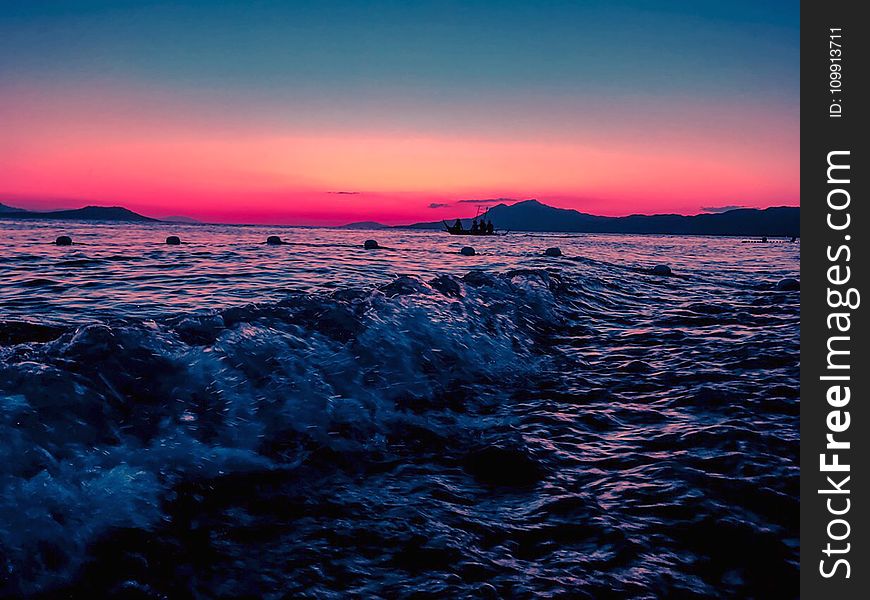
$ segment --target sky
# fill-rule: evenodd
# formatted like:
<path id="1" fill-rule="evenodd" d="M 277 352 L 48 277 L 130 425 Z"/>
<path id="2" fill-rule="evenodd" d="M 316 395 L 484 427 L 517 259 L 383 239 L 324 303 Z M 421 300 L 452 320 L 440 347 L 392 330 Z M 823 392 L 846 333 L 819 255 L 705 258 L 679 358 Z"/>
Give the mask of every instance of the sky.
<path id="1" fill-rule="evenodd" d="M 474 215 L 474 201 L 536 199 L 548 204 L 603 215 L 670 213 L 692 214 L 734 207 L 799 205 L 799 2 L 750 1 L 519 1 L 501 0 L 431 1 L 249 0 L 245 1 L 1 0 L 0 5 L 0 203 L 35 209 L 72 208 L 87 204 L 122 205 L 151 216 L 185 215 L 210 222 L 332 224 L 369 219 L 392 224 Z"/>

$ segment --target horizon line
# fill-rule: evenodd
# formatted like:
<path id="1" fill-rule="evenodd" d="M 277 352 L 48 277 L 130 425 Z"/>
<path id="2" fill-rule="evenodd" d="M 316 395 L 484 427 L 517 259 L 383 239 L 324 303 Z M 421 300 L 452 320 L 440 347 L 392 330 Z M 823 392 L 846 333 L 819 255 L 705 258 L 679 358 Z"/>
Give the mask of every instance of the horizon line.
<path id="1" fill-rule="evenodd" d="M 340 228 L 363 223 L 370 223 L 383 227 L 396 228 L 409 227 L 425 223 L 435 223 L 446 219 L 424 220 L 411 223 L 390 225 L 376 220 L 363 218 L 338 224 L 325 223 L 313 224 L 263 222 L 244 222 L 203 220 L 177 213 L 157 217 L 136 211 L 120 204 L 87 204 L 75 208 L 31 209 L 5 204 L 9 199 L 0 197 L 0 205 L 26 212 L 43 214 L 81 210 L 88 208 L 117 209 L 125 210 L 139 216 L 166 223 L 215 225 L 258 226 L 276 226 L 310 228 Z M 774 208 L 795 208 L 800 209 L 800 205 L 774 204 L 763 207 L 753 207 L 736 205 L 723 207 L 719 210 L 715 207 L 692 214 L 671 212 L 653 213 L 635 213 L 619 216 L 597 215 L 593 213 L 586 213 L 577 209 L 554 206 L 533 198 L 506 203 L 500 198 L 498 203 L 487 209 L 503 206 L 509 207 L 528 202 L 536 202 L 549 208 L 573 212 L 597 217 L 618 219 L 639 216 L 643 217 L 672 216 L 692 217 L 725 213 L 737 210 L 751 210 L 762 211 Z M 180 221 L 165 220 L 171 217 L 190 220 Z M 455 218 L 471 220 L 473 216 Z M 0 211 L 0 219 L 6 216 Z"/>

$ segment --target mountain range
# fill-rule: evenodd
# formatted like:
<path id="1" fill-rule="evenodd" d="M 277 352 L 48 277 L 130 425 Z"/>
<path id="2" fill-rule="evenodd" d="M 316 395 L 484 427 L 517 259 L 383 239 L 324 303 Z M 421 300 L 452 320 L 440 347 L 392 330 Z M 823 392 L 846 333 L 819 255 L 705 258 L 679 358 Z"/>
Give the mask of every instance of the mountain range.
<path id="1" fill-rule="evenodd" d="M 672 214 L 646 215 L 634 215 L 623 217 L 596 216 L 571 209 L 563 209 L 546 205 L 536 200 L 528 200 L 509 205 L 502 203 L 490 208 L 486 215 L 486 220 L 491 220 L 498 230 L 545 232 L 620 233 L 641 234 L 772 236 L 800 236 L 800 218 L 799 207 L 774 207 L 763 209 L 740 208 L 718 213 L 702 214 L 691 216 Z M 414 229 L 444 229 L 443 221 L 415 223 L 406 227 Z M 471 219 L 461 219 L 465 228 L 470 228 Z"/>
<path id="2" fill-rule="evenodd" d="M 777 236 L 800 236 L 800 207 L 774 207 L 763 209 L 739 208 L 723 212 L 689 216 L 673 214 L 645 215 L 634 215 L 623 217 L 596 216 L 571 209 L 556 208 L 534 200 L 527 200 L 508 205 L 501 203 L 489 209 L 485 216 L 501 231 L 655 234 L 700 235 Z M 42 212 L 31 211 L 0 204 L 0 218 L 31 219 L 96 220 L 130 222 L 156 222 L 160 221 L 121 207 L 87 206 L 83 208 Z M 443 221 L 417 223 L 398 227 L 414 229 L 444 229 Z M 349 229 L 385 229 L 390 226 L 370 221 L 345 225 Z M 186 217 L 172 217 L 164 220 L 189 222 Z M 469 228 L 472 219 L 462 219 L 464 227 Z"/>

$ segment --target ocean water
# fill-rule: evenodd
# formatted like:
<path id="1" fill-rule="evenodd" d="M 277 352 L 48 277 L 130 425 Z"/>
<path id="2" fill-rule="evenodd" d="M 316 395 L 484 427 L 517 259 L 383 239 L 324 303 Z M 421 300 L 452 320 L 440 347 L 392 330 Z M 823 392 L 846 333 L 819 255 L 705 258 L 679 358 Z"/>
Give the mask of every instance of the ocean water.
<path id="1" fill-rule="evenodd" d="M 0 221 L 0 595 L 155 598 L 258 597 L 271 598 L 619 598 L 796 597 L 798 565 L 799 292 L 776 290 L 779 279 L 799 276 L 799 243 L 755 245 L 734 238 L 510 233 L 506 238 L 457 238 L 434 232 Z M 75 245 L 61 248 L 50 243 L 60 234 L 72 235 Z M 649 267 L 670 264 L 673 276 L 653 276 Z M 367 252 L 361 244 L 370 237 L 388 248 Z M 262 244 L 269 234 L 290 242 L 277 248 Z M 161 243 L 172 233 L 186 242 L 174 248 Z M 562 258 L 542 256 L 548 246 L 560 246 Z M 476 246 L 478 256 L 460 256 L 464 244 Z"/>

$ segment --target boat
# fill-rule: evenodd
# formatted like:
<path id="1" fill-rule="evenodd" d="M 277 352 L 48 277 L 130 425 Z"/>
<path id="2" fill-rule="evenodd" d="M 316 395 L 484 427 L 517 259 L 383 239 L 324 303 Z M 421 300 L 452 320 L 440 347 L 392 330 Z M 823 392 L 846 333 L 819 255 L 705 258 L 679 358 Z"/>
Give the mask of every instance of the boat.
<path id="1" fill-rule="evenodd" d="M 461 219 L 456 219 L 455 223 L 451 225 L 442 220 L 446 232 L 451 235 L 486 236 L 504 235 L 508 232 L 500 233 L 493 229 L 485 227 L 478 229 L 474 228 L 464 229 Z M 480 214 L 480 208 L 472 221 L 476 222 L 478 220 L 483 221 L 489 209 L 484 210 L 483 214 Z"/>
<path id="2" fill-rule="evenodd" d="M 442 221 L 445 227 L 446 232 L 451 235 L 483 236 L 494 236 L 500 234 L 495 230 L 490 232 L 486 231 L 466 229 L 461 226 L 461 222 L 459 227 L 448 225 L 446 222 Z"/>

